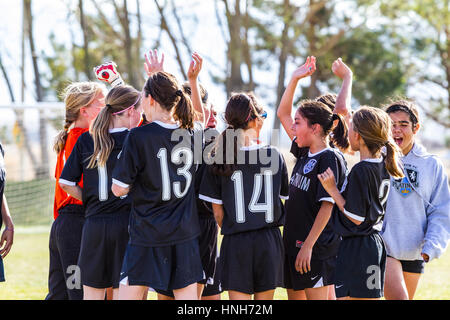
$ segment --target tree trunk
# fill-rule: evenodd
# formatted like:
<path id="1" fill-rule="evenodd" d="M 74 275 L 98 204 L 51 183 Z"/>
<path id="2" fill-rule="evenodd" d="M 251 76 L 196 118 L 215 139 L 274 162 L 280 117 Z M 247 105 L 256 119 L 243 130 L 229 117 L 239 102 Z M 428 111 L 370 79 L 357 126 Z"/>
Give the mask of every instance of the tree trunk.
<path id="1" fill-rule="evenodd" d="M 31 9 L 31 0 L 24 0 L 24 5 L 27 21 L 28 36 L 30 48 L 32 56 L 33 67 L 35 80 L 36 94 L 36 100 L 41 103 L 43 100 L 41 83 L 40 82 L 40 76 L 37 57 L 33 35 L 33 17 Z M 49 176 L 49 165 L 48 167 L 49 160 L 47 146 L 47 122 L 43 110 L 39 110 L 39 133 L 40 143 L 41 159 L 41 163 L 36 173 L 36 179 L 45 178 Z"/>
<path id="2" fill-rule="evenodd" d="M 83 5 L 83 0 L 79 0 L 79 4 L 80 22 L 81 27 L 83 36 L 84 61 L 84 71 L 88 80 L 92 80 L 92 70 L 90 61 L 89 50 L 89 42 L 88 29 L 86 23 Z"/>

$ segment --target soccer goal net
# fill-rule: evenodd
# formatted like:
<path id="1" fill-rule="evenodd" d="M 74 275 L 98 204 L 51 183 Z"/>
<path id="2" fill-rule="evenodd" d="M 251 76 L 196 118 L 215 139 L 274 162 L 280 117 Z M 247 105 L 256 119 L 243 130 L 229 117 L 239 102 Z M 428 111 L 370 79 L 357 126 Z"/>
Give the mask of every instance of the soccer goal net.
<path id="1" fill-rule="evenodd" d="M 27 226 L 50 225 L 53 215 L 53 201 L 55 184 L 54 173 L 56 161 L 56 155 L 52 149 L 55 136 L 63 126 L 64 112 L 64 105 L 60 103 L 38 103 L 30 105 L 19 104 L 5 105 L 0 105 L 0 140 L 5 151 L 6 183 L 5 193 L 11 214 L 16 226 Z"/>

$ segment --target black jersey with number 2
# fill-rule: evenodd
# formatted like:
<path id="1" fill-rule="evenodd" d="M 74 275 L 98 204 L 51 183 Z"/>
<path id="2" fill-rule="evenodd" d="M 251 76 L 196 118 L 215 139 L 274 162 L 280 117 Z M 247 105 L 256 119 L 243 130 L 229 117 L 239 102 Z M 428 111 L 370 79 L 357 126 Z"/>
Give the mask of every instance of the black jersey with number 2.
<path id="1" fill-rule="evenodd" d="M 132 198 L 132 206 L 130 222 L 130 241 L 132 245 L 151 247 L 172 245 L 193 239 L 199 235 L 200 231 L 194 191 L 194 177 L 197 167 L 194 157 L 194 149 L 199 149 L 200 155 L 202 150 L 202 130 L 196 130 L 181 129 L 175 124 L 167 124 L 155 121 L 144 126 L 132 129 L 129 134 L 124 144 L 124 148 L 113 172 L 113 182 L 119 186 L 126 188 L 130 187 L 130 194 Z"/>
<path id="2" fill-rule="evenodd" d="M 99 166 L 89 169 L 87 167 L 94 150 L 94 143 L 92 137 L 88 131 L 82 134 L 77 141 L 72 152 L 66 162 L 60 177 L 59 183 L 75 186 L 83 177 L 82 201 L 85 208 L 85 213 L 86 217 L 106 213 L 130 212 L 131 206 L 131 202 L 129 197 L 119 198 L 114 195 L 111 190 L 112 182 L 112 172 L 117 160 L 117 157 L 129 132 L 127 128 L 122 128 L 118 129 L 112 129 L 110 133 L 114 141 L 114 147 L 107 161 L 105 166 Z"/>
<path id="3" fill-rule="evenodd" d="M 341 192 L 346 202 L 344 208 L 346 212 L 342 212 L 335 206 L 332 218 L 333 225 L 336 232 L 344 237 L 369 235 L 381 231 L 388 196 L 390 188 L 390 177 L 386 169 L 384 159 L 367 159 L 358 163 L 353 167 Z M 346 217 L 350 217 L 363 223 L 357 225 Z"/>
<path id="4" fill-rule="evenodd" d="M 211 166 L 208 166 L 204 173 L 200 189 L 200 199 L 214 203 L 223 205 L 224 211 L 223 225 L 221 231 L 223 235 L 227 235 L 277 226 L 284 224 L 285 209 L 281 199 L 286 199 L 288 194 L 288 175 L 286 165 L 283 157 L 275 147 L 260 145 L 240 148 L 244 152 L 245 164 L 237 164 L 232 176 L 224 176 L 214 175 L 211 171 Z"/>
<path id="5" fill-rule="evenodd" d="M 323 187 L 317 176 L 325 171 L 330 167 L 333 172 L 339 189 L 344 183 L 347 171 L 346 162 L 341 152 L 333 148 L 327 148 L 315 154 L 311 154 L 308 148 L 299 148 L 295 140 L 292 145 L 291 152 L 297 159 L 290 182 L 289 199 L 286 205 L 287 212 L 284 233 L 284 241 L 287 254 L 292 255 L 297 255 L 300 246 L 307 238 L 312 228 L 323 201 L 334 203 L 332 198 Z M 317 259 L 326 259 L 336 255 L 340 240 L 338 235 L 333 231 L 330 220 L 316 242 L 313 248 L 312 256 Z"/>

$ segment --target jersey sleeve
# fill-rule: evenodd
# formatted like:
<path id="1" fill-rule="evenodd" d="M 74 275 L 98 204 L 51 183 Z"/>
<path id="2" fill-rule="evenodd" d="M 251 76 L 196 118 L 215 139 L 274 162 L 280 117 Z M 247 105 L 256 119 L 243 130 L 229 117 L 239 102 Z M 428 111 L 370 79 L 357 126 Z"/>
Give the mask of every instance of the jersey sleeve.
<path id="1" fill-rule="evenodd" d="M 138 146 L 136 146 L 135 137 L 132 130 L 130 132 L 124 142 L 123 150 L 119 153 L 117 162 L 113 170 L 112 179 L 113 183 L 123 188 L 128 188 L 132 185 L 136 178 L 138 172 L 142 169 L 143 163 L 139 158 Z"/>
<path id="2" fill-rule="evenodd" d="M 82 139 L 78 139 L 68 159 L 67 159 L 63 169 L 59 178 L 59 183 L 71 186 L 76 186 L 78 182 L 80 182 L 82 178 L 83 171 L 82 158 Z"/>
<path id="3" fill-rule="evenodd" d="M 221 188 L 220 177 L 216 175 L 211 172 L 211 167 L 209 164 L 205 169 L 202 177 L 199 195 L 199 199 L 216 204 L 223 204 L 221 192 Z"/>
<path id="4" fill-rule="evenodd" d="M 336 185 L 339 185 L 337 179 L 339 179 L 339 175 L 336 156 L 332 152 L 327 152 L 320 160 L 318 167 L 318 173 L 320 174 L 324 172 L 329 168 L 331 169 L 334 175 L 335 179 Z M 335 202 L 334 200 L 323 187 L 321 183 L 317 183 L 316 197 L 316 201 L 319 202 L 326 201 L 334 204 Z"/>
<path id="5" fill-rule="evenodd" d="M 370 205 L 369 182 L 365 176 L 364 171 L 360 166 L 355 166 L 350 173 L 348 178 L 348 182 L 346 188 L 346 202 L 344 208 L 344 213 L 346 216 L 358 221 L 363 222 L 369 209 Z"/>
<path id="6" fill-rule="evenodd" d="M 285 160 L 282 154 L 280 154 L 281 166 L 281 183 L 280 198 L 284 200 L 288 200 L 289 198 L 289 179 L 288 172 Z"/>

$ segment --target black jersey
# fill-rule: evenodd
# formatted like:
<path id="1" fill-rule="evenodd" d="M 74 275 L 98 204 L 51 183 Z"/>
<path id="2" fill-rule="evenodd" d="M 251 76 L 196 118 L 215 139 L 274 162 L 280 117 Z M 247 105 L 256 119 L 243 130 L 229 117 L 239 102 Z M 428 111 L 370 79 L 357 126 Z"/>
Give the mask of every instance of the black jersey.
<path id="1" fill-rule="evenodd" d="M 113 183 L 125 188 L 131 187 L 129 193 L 132 198 L 132 206 L 130 222 L 130 244 L 150 247 L 174 245 L 197 237 L 200 232 L 195 196 L 194 183 L 194 176 L 197 167 L 195 163 L 194 154 L 195 145 L 199 144 L 200 156 L 202 149 L 202 131 L 181 129 L 177 126 L 155 121 L 144 126 L 132 129 L 125 142 L 123 150 L 113 172 Z M 201 133 L 199 140 L 198 138 L 197 132 Z"/>
<path id="2" fill-rule="evenodd" d="M 205 142 L 204 153 L 208 153 L 208 150 L 212 147 L 215 140 L 220 134 L 216 129 L 210 128 L 206 128 L 204 131 Z M 210 202 L 204 201 L 197 197 L 196 202 L 197 200 L 197 205 L 198 213 L 200 217 L 212 217 L 213 215 L 212 206 Z M 204 173 L 207 166 L 203 161 L 199 166 L 197 172 L 195 176 L 195 194 L 198 195 L 200 191 L 200 187 L 202 178 Z"/>
<path id="3" fill-rule="evenodd" d="M 283 225 L 285 214 L 284 206 L 281 200 L 288 197 L 288 175 L 286 165 L 283 157 L 276 148 L 270 146 L 258 145 L 250 147 L 241 148 L 245 156 L 245 164 L 237 164 L 232 176 L 220 176 L 212 174 L 210 164 L 204 173 L 200 189 L 200 199 L 214 203 L 223 205 L 224 213 L 223 224 L 221 230 L 222 234 L 226 235 Z M 271 159 L 270 163 L 265 159 Z"/>
<path id="4" fill-rule="evenodd" d="M 386 207 L 386 203 L 390 187 L 390 177 L 385 167 L 384 159 L 367 159 L 358 163 L 353 167 L 341 192 L 346 202 L 344 208 L 346 212 L 342 212 L 335 206 L 332 218 L 333 226 L 338 234 L 344 237 L 369 235 L 381 231 L 384 216 Z M 359 226 L 355 224 L 347 218 L 347 216 L 362 222 Z"/>
<path id="5" fill-rule="evenodd" d="M 333 172 L 339 189 L 344 183 L 347 172 L 347 167 L 346 162 L 341 152 L 336 149 L 327 148 L 315 154 L 311 154 L 308 148 L 299 148 L 294 140 L 292 145 L 291 152 L 297 159 L 290 182 L 289 195 L 289 199 L 286 204 L 287 215 L 284 230 L 284 240 L 287 254 L 296 255 L 298 252 L 299 245 L 305 241 L 314 223 L 323 201 L 334 203 L 332 198 L 323 187 L 317 176 L 325 171 L 330 167 Z M 340 237 L 333 231 L 330 220 L 314 245 L 312 254 L 315 259 L 324 259 L 336 255 L 339 244 Z"/>
<path id="6" fill-rule="evenodd" d="M 89 132 L 83 133 L 77 141 L 70 155 L 65 164 L 58 183 L 60 183 L 74 186 L 83 179 L 82 198 L 83 205 L 85 209 L 85 216 L 87 217 L 99 214 L 124 212 L 129 213 L 131 209 L 131 201 L 129 197 L 118 198 L 111 192 L 112 180 L 112 173 L 117 160 L 118 155 L 121 151 L 125 140 L 129 132 L 127 128 L 110 129 L 110 133 L 114 141 L 114 146 L 105 166 L 98 166 L 94 168 L 87 168 L 89 162 L 94 150 L 94 142 L 92 137 Z"/>

